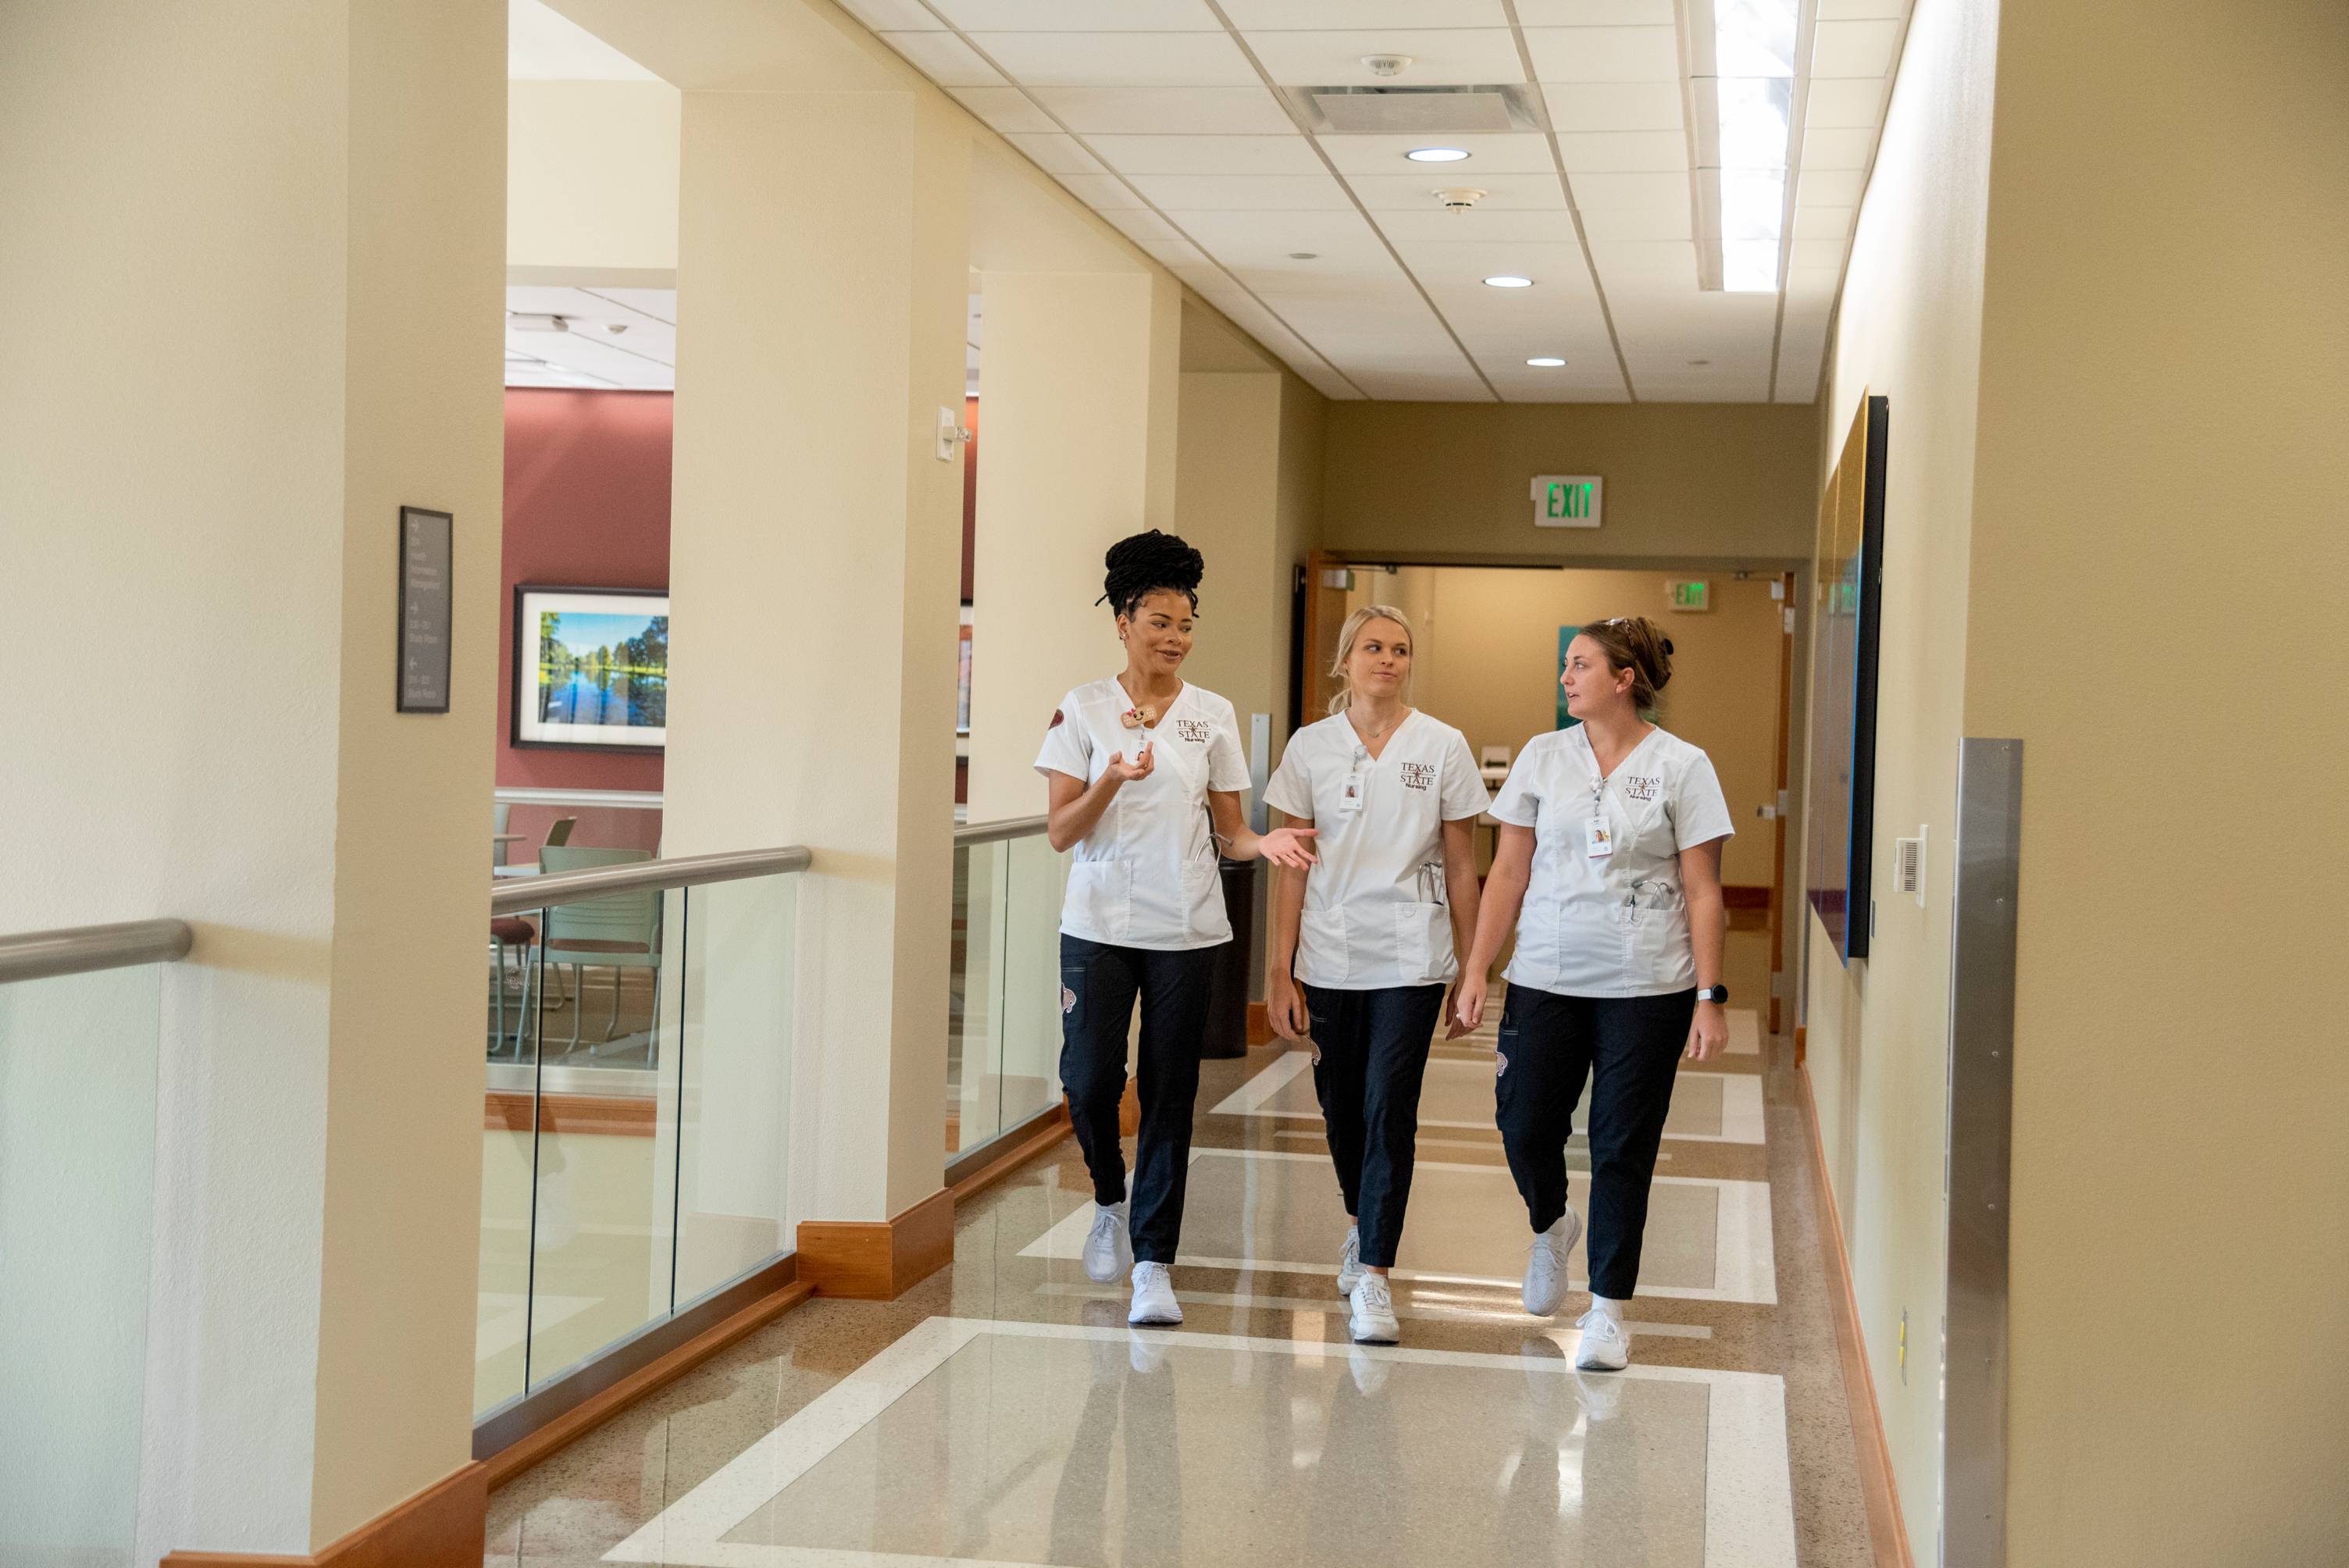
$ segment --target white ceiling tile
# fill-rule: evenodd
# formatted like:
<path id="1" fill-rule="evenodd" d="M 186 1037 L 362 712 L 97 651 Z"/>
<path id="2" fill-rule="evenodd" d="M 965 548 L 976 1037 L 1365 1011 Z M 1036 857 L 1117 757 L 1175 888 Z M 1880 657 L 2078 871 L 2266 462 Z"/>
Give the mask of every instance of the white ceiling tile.
<path id="1" fill-rule="evenodd" d="M 1686 133 L 1682 83 L 1674 81 L 1545 83 L 1542 89 L 1553 129 L 1560 132 L 1625 130 L 1670 130 Z"/>
<path id="2" fill-rule="evenodd" d="M 1806 96 L 1805 124 L 1806 130 L 1876 127 L 1880 121 L 1889 84 L 1884 77 L 1813 78 Z"/>
<path id="3" fill-rule="evenodd" d="M 1816 15 L 1819 20 L 1848 20 L 1879 18 L 1901 18 L 1908 13 L 1908 0 L 1817 0 Z"/>
<path id="4" fill-rule="evenodd" d="M 1238 278 L 1249 290 L 1267 301 L 1300 301 L 1320 305 L 1342 304 L 1353 308 L 1356 319 L 1371 322 L 1387 313 L 1414 314 L 1425 307 L 1407 277 L 1391 268 L 1389 277 L 1331 276 L 1304 266 L 1284 273 L 1268 269 L 1246 269 Z"/>
<path id="5" fill-rule="evenodd" d="M 1831 300 L 1841 284 L 1841 267 L 1797 266 L 1789 267 L 1785 285 L 1790 305 L 1795 301 L 1815 301 L 1824 304 Z"/>
<path id="6" fill-rule="evenodd" d="M 1150 205 L 1118 176 L 1071 174 L 1056 176 L 1060 182 L 1089 205 L 1102 211 L 1139 209 Z"/>
<path id="7" fill-rule="evenodd" d="M 1853 227 L 1855 210 L 1848 207 L 1825 207 L 1797 206 L 1794 233 L 1797 241 L 1816 239 L 1847 241 Z"/>
<path id="8" fill-rule="evenodd" d="M 1561 205 L 1552 209 L 1526 210 L 1484 206 L 1464 213 L 1436 211 L 1380 211 L 1376 216 L 1381 231 L 1399 244 L 1408 242 L 1443 242 L 1478 240 L 1516 240 L 1572 242 L 1576 237 L 1571 215 Z"/>
<path id="9" fill-rule="evenodd" d="M 1533 174 L 1488 174 L 1478 180 L 1452 180 L 1439 173 L 1361 175 L 1349 177 L 1348 183 L 1368 210 L 1375 211 L 1424 211 L 1444 216 L 1472 216 L 1477 212 L 1503 210 L 1566 210 L 1565 194 L 1555 172 Z M 1447 214 L 1435 191 L 1457 186 L 1486 191 L 1468 214 Z"/>
<path id="10" fill-rule="evenodd" d="M 1369 396 L 1381 400 L 1441 402 L 1494 402 L 1490 390 L 1469 370 L 1455 375 L 1361 373 L 1354 377 Z"/>
<path id="11" fill-rule="evenodd" d="M 1123 32 L 1056 33 L 1030 32 L 971 33 L 970 39 L 1014 79 L 1032 88 L 1061 87 L 1142 88 L 1243 87 L 1259 80 L 1242 52 L 1227 35 L 1190 32 L 1149 34 Z"/>
<path id="12" fill-rule="evenodd" d="M 1318 144 L 1341 173 L 1371 175 L 1423 171 L 1439 182 L 1478 184 L 1485 174 L 1549 172 L 1555 168 L 1547 138 L 1536 132 L 1436 138 L 1423 136 L 1321 136 Z M 1410 150 L 1437 144 L 1471 153 L 1467 160 L 1440 164 L 1412 163 L 1405 156 Z"/>
<path id="13" fill-rule="evenodd" d="M 1072 138 L 1061 133 L 1014 133 L 1007 136 L 1007 139 L 1047 172 L 1054 174 L 1098 174 L 1106 172 L 1104 166 Z"/>
<path id="14" fill-rule="evenodd" d="M 1353 203 L 1340 185 L 1322 171 L 1310 174 L 1248 176 L 1166 174 L 1139 174 L 1129 177 L 1151 204 L 1163 211 L 1350 211 Z"/>
<path id="15" fill-rule="evenodd" d="M 1413 63 L 1395 84 L 1418 87 L 1516 83 L 1526 79 L 1513 36 L 1506 27 L 1485 28 L 1354 30 L 1322 32 L 1247 32 L 1244 40 L 1276 82 L 1288 86 L 1376 85 L 1391 80 L 1375 75 L 1362 61 L 1363 57 L 1394 53 L 1412 57 Z"/>
<path id="16" fill-rule="evenodd" d="M 1901 26 L 1897 19 L 1825 21 L 1816 26 L 1809 75 L 1815 79 L 1832 77 L 1885 77 L 1892 72 Z"/>
<path id="17" fill-rule="evenodd" d="M 943 30 L 948 26 L 918 0 L 841 0 L 845 7 L 874 32 Z"/>
<path id="18" fill-rule="evenodd" d="M 937 8 L 965 32 L 999 31 L 1095 32 L 1114 30 L 1222 32 L 1221 25 L 1205 0 L 1115 0 L 1113 5 L 1098 0 L 936 0 Z"/>
<path id="19" fill-rule="evenodd" d="M 1181 227 L 1199 244 L 1226 263 L 1237 265 L 1255 258 L 1284 257 L 1293 252 L 1326 253 L 1378 242 L 1375 234 L 1359 213 L 1350 210 L 1281 213 L 1247 211 L 1185 211 Z"/>
<path id="20" fill-rule="evenodd" d="M 1602 281 L 1609 289 L 1636 279 L 1663 278 L 1695 288 L 1697 271 L 1696 248 L 1692 241 L 1594 241 L 1589 248 Z"/>
<path id="21" fill-rule="evenodd" d="M 1176 230 L 1162 215 L 1144 210 L 1113 210 L 1102 213 L 1108 222 L 1136 242 L 1180 238 Z"/>
<path id="22" fill-rule="evenodd" d="M 1132 174 L 1260 175 L 1321 173 L 1324 168 L 1307 137 L 1294 133 L 1287 135 L 1103 135 L 1088 138 L 1093 151 L 1115 170 Z"/>
<path id="23" fill-rule="evenodd" d="M 1815 240 L 1795 239 L 1790 246 L 1789 268 L 1841 268 L 1847 242 L 1844 239 Z"/>
<path id="24" fill-rule="evenodd" d="M 1185 241 L 1142 241 L 1142 249 L 1157 260 L 1169 266 L 1210 264 L 1207 257 L 1195 246 Z"/>
<path id="25" fill-rule="evenodd" d="M 1668 130 L 1585 132 L 1560 134 L 1557 139 L 1560 155 L 1570 175 L 1598 172 L 1645 172 L 1685 170 L 1689 166 L 1689 148 L 1684 133 L 1676 129 Z"/>
<path id="26" fill-rule="evenodd" d="M 1221 242 L 1215 252 L 1249 287 L 1265 286 L 1276 292 L 1292 292 L 1289 280 L 1299 277 L 1358 278 L 1392 282 L 1403 276 L 1393 256 L 1374 236 L 1367 235 L 1321 242 L 1320 248 L 1299 247 L 1293 251 L 1276 250 L 1261 244 Z"/>
<path id="27" fill-rule="evenodd" d="M 1600 172 L 1577 176 L 1570 180 L 1575 205 L 1584 211 L 1629 209 L 1668 212 L 1691 211 L 1691 188 L 1689 177 L 1685 172 Z"/>
<path id="28" fill-rule="evenodd" d="M 1036 98 L 1076 133 L 1183 134 L 1293 134 L 1295 126 L 1273 93 L 1259 85 L 1244 88 L 1123 88 L 1098 87 L 1067 87 L 1037 88 Z"/>
<path id="29" fill-rule="evenodd" d="M 1865 170 L 1877 133 L 1871 129 L 1825 129 L 1806 130 L 1800 160 L 1804 170 L 1828 169 Z"/>
<path id="30" fill-rule="evenodd" d="M 1822 170 L 1806 166 L 1799 173 L 1796 188 L 1798 204 L 1816 206 L 1857 206 L 1862 191 L 1862 173 L 1857 170 Z"/>
<path id="31" fill-rule="evenodd" d="M 1234 26 L 1245 32 L 1268 29 L 1323 30 L 1353 28 L 1506 27 L 1507 17 L 1501 0 L 1225 0 L 1223 9 Z"/>
<path id="32" fill-rule="evenodd" d="M 1577 284 L 1587 294 L 1588 270 L 1580 245 L 1573 242 L 1477 241 L 1463 242 L 1398 242 L 1397 251 L 1423 283 L 1432 286 L 1471 285 L 1503 307 L 1516 309 L 1540 295 L 1545 305 L 1549 290 L 1496 290 L 1483 286 L 1482 278 L 1509 273 L 1532 277 L 1545 284 Z"/>
<path id="33" fill-rule="evenodd" d="M 1672 0 L 1517 0 L 1518 23 L 1526 27 L 1650 25 L 1671 27 L 1677 23 Z"/>
<path id="34" fill-rule="evenodd" d="M 1538 80 L 1545 82 L 1677 82 L 1682 75 L 1676 29 L 1670 26 L 1646 26 L 1531 27 L 1523 28 Z"/>
<path id="35" fill-rule="evenodd" d="M 1006 77 L 988 64 L 960 38 L 949 32 L 890 32 L 877 35 L 935 83 L 946 88 L 999 87 L 1007 85 Z"/>
<path id="36" fill-rule="evenodd" d="M 1057 129 L 1052 119 L 1017 88 L 950 88 L 950 95 L 990 128 L 1007 135 L 1016 132 L 1051 132 Z"/>
<path id="37" fill-rule="evenodd" d="M 1658 207 L 1586 210 L 1581 213 L 1585 232 L 1592 242 L 1692 239 L 1694 220 L 1688 205 Z"/>

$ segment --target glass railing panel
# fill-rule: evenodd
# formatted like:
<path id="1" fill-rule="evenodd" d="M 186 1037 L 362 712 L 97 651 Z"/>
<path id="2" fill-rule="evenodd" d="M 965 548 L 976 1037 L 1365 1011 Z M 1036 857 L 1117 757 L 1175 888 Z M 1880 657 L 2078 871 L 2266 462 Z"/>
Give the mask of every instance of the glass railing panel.
<path id="1" fill-rule="evenodd" d="M 792 1248 L 786 1209 L 794 994 L 791 984 L 800 876 L 779 874 L 687 888 L 688 938 L 680 985 L 679 1073 L 662 1077 L 678 1130 L 671 1176 L 677 1215 L 675 1301 L 679 1307 Z"/>
<path id="2" fill-rule="evenodd" d="M 951 948 L 945 1153 L 949 1157 L 990 1140 L 1002 1130 L 1001 1050 L 1004 1008 L 1005 903 L 1009 889 L 1007 842 L 999 841 L 955 848 L 954 939 Z"/>
<path id="3" fill-rule="evenodd" d="M 109 1565 L 130 1563 L 139 1482 L 151 1238 L 160 971 L 140 966 L 0 985 L 0 1563 Z"/>
<path id="4" fill-rule="evenodd" d="M 532 1206 L 534 1184 L 541 1010 L 537 1002 L 546 980 L 536 939 L 543 923 L 538 916 L 515 916 L 492 922 L 486 1016 L 483 1152 L 474 1407 L 476 1416 L 523 1394 L 526 1387 L 530 1313 Z"/>
<path id="5" fill-rule="evenodd" d="M 647 889 L 554 906 L 541 912 L 534 997 L 536 1115 L 530 1227 L 527 1381 L 533 1389 L 671 1309 L 675 1254 L 675 1096 L 661 1091 L 678 1072 L 678 980 L 685 963 L 686 892 Z"/>
<path id="6" fill-rule="evenodd" d="M 1007 841 L 1007 888 L 1003 919 L 1004 973 L 999 1074 L 1001 1092 L 1000 1126 L 1012 1129 L 1059 1103 L 1062 1091 L 1058 1071 L 1061 1045 L 1059 925 L 1069 861 L 1040 833 Z"/>

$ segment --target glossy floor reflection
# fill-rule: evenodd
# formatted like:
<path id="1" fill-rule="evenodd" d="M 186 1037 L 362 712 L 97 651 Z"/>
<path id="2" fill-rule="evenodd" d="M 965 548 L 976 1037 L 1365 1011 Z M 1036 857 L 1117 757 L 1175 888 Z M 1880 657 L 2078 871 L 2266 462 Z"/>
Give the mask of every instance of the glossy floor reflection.
<path id="1" fill-rule="evenodd" d="M 1065 1141 L 957 1210 L 955 1264 L 892 1303 L 812 1301 L 617 1417 L 494 1493 L 484 1562 L 504 1568 L 607 1562 L 748 1568 L 826 1564 L 1525 1563 L 1766 1565 L 1869 1563 L 1800 1114 L 1790 1099 L 1785 1043 L 1761 1039 L 1758 1049 L 1684 1071 L 1650 1220 L 1632 1368 L 1617 1376 L 1574 1374 L 1582 1274 L 1555 1318 L 1527 1317 L 1516 1296 L 1528 1232 L 1490 1128 L 1425 1128 L 1395 1295 L 1402 1346 L 1355 1348 L 1330 1275 L 1345 1223 L 1305 1077 L 1285 1047 L 1205 1065 L 1177 1289 L 1187 1320 L 1176 1332 L 1127 1330 L 1123 1289 L 1088 1281 L 1076 1262 L 1091 1194 L 1076 1149 Z M 1489 1047 L 1474 1040 L 1437 1048 L 1444 1107 L 1490 1117 Z M 516 1304 L 501 1298 L 482 1308 L 490 1340 Z"/>

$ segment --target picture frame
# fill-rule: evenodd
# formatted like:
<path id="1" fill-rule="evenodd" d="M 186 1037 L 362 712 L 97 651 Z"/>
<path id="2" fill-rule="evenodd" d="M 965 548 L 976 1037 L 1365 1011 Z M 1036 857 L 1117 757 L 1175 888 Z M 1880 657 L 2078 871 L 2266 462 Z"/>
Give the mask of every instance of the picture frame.
<path id="1" fill-rule="evenodd" d="M 668 596 L 667 588 L 598 588 L 524 583 L 514 588 L 511 744 L 518 748 L 656 753 L 665 748 L 667 684 Z"/>
<path id="2" fill-rule="evenodd" d="M 397 573 L 395 712 L 443 715 L 450 711 L 453 609 L 453 517 L 450 512 L 404 504 L 399 510 Z"/>

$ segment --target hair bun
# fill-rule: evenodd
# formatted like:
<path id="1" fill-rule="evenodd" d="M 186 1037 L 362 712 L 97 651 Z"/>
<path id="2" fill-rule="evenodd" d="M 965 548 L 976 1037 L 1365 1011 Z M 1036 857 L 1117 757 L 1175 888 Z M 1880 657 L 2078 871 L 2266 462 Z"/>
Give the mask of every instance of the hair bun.
<path id="1" fill-rule="evenodd" d="M 1661 645 L 1664 655 L 1669 657 L 1676 653 L 1675 645 L 1670 638 L 1666 637 L 1662 641 Z"/>
<path id="2" fill-rule="evenodd" d="M 1116 614 L 1130 615 L 1141 600 L 1152 593 L 1164 590 L 1185 593 L 1196 609 L 1197 589 L 1204 576 L 1204 555 L 1180 537 L 1154 529 L 1119 540 L 1105 553 L 1104 593 L 1096 603 L 1108 602 Z"/>

